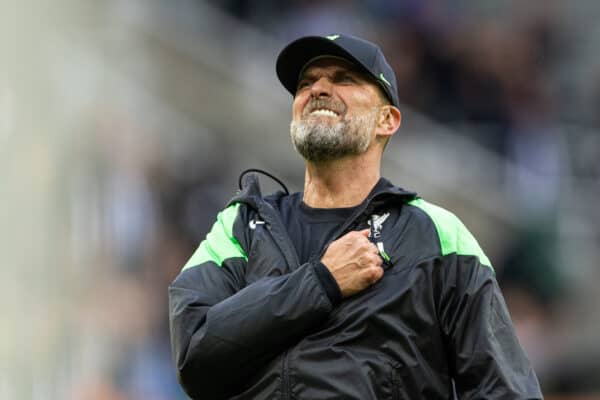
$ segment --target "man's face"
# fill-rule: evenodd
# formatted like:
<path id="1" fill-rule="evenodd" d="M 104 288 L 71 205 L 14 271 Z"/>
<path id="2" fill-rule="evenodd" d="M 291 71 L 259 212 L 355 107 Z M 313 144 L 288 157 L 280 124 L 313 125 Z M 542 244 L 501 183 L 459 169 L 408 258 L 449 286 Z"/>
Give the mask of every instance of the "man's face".
<path id="1" fill-rule="evenodd" d="M 345 157 L 364 153 L 373 140 L 379 106 L 382 105 L 382 99 L 378 88 L 348 61 L 335 58 L 323 58 L 314 62 L 307 67 L 300 78 L 293 105 L 293 117 L 291 125 L 291 135 L 294 146 L 306 160 L 316 162 L 329 161 Z"/>

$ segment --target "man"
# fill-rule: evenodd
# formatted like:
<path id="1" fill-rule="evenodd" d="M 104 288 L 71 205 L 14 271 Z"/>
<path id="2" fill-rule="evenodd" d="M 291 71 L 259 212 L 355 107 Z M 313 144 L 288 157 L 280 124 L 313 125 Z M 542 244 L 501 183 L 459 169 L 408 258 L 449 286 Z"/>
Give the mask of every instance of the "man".
<path id="1" fill-rule="evenodd" d="M 172 347 L 180 382 L 193 399 L 448 399 L 456 395 L 462 399 L 541 399 L 538 381 L 518 342 L 490 262 L 468 230 L 454 215 L 380 178 L 381 157 L 386 143 L 399 127 L 401 118 L 394 74 L 377 45 L 352 36 L 334 35 L 326 37 L 305 37 L 291 43 L 278 55 L 277 75 L 294 97 L 291 128 L 292 143 L 306 161 L 305 187 L 302 193 L 261 196 L 255 175 L 248 176 L 243 189 L 218 216 L 215 225 L 169 288 Z"/>

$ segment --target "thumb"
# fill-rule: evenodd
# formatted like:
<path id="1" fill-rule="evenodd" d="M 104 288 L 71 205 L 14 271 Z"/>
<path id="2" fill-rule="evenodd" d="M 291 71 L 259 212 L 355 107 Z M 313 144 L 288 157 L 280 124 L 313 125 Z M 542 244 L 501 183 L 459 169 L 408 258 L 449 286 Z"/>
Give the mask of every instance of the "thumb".
<path id="1" fill-rule="evenodd" d="M 370 233 L 370 229 L 364 229 L 360 231 L 359 232 L 359 233 L 367 238 L 368 238 Z"/>

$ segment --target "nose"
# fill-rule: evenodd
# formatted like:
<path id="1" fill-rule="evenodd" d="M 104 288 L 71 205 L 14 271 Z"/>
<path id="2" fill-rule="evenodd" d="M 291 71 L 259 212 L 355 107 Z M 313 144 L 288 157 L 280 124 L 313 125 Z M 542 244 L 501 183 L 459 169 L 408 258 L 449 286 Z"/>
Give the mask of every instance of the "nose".
<path id="1" fill-rule="evenodd" d="M 327 77 L 322 77 L 317 80 L 311 85 L 311 90 L 310 92 L 312 97 L 317 98 L 326 97 L 330 97 L 332 94 L 332 84 Z"/>

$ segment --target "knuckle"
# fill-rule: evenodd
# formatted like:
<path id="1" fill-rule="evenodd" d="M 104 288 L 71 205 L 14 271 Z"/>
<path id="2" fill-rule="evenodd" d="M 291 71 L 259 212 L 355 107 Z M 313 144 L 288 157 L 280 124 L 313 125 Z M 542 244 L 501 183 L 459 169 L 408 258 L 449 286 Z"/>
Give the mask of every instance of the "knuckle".
<path id="1" fill-rule="evenodd" d="M 366 278 L 369 283 L 371 284 L 375 282 L 376 280 L 376 274 L 374 269 L 369 269 L 368 273 L 366 274 Z"/>
<path id="2" fill-rule="evenodd" d="M 366 270 L 365 269 L 364 277 L 366 281 L 370 284 L 371 284 L 378 280 L 379 278 L 379 268 L 375 267 L 373 267 Z"/>
<path id="3" fill-rule="evenodd" d="M 382 276 L 383 275 L 383 271 L 382 268 L 378 267 L 377 267 L 373 269 L 373 280 L 374 282 L 379 280 Z"/>

